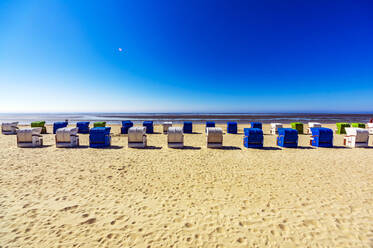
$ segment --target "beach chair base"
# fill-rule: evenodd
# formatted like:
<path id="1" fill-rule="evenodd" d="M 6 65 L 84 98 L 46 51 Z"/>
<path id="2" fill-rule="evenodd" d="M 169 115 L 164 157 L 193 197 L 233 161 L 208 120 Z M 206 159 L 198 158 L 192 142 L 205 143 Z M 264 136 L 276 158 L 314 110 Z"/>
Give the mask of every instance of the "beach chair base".
<path id="1" fill-rule="evenodd" d="M 104 143 L 90 143 L 89 147 L 92 148 L 103 148 L 110 147 L 111 145 L 110 143 L 106 144 Z"/>
<path id="2" fill-rule="evenodd" d="M 43 145 L 43 139 L 39 137 L 32 137 L 32 142 L 18 143 L 17 144 L 18 147 L 21 148 L 33 148 L 42 147 Z"/>
<path id="3" fill-rule="evenodd" d="M 15 135 L 18 133 L 15 131 L 2 131 L 2 134 L 5 135 Z"/>
<path id="4" fill-rule="evenodd" d="M 207 143 L 207 148 L 220 148 L 224 145 L 222 143 Z"/>
<path id="5" fill-rule="evenodd" d="M 171 148 L 183 148 L 184 146 L 184 144 L 182 143 L 168 143 L 168 147 Z"/>
<path id="6" fill-rule="evenodd" d="M 68 143 L 66 142 L 62 142 L 56 143 L 56 147 L 59 148 L 72 148 L 79 147 L 79 138 L 76 138 L 76 139 Z"/>
<path id="7" fill-rule="evenodd" d="M 131 148 L 145 148 L 147 145 L 145 141 L 145 143 L 143 142 L 130 142 L 129 144 L 128 142 L 128 147 Z"/>
<path id="8" fill-rule="evenodd" d="M 263 148 L 263 144 L 261 143 L 250 143 L 248 144 L 244 143 L 244 147 L 249 148 Z"/>

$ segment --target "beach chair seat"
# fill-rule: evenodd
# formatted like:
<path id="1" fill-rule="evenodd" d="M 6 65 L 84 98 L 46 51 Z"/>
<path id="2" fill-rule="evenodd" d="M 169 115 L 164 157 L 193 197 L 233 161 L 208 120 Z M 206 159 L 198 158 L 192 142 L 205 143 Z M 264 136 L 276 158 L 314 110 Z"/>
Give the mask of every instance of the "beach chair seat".
<path id="1" fill-rule="evenodd" d="M 320 147 L 333 147 L 333 130 L 328 128 L 318 127 L 312 127 L 311 130 L 312 135 L 310 138 L 310 144 L 311 146 Z"/>
<path id="2" fill-rule="evenodd" d="M 78 133 L 84 134 L 88 134 L 90 130 L 90 126 L 89 128 L 90 122 L 87 122 L 83 121 L 81 122 L 77 122 L 76 126 L 78 129 Z"/>
<path id="3" fill-rule="evenodd" d="M 348 147 L 368 147 L 369 143 L 369 132 L 367 129 L 357 128 L 345 128 L 346 132 L 346 136 L 344 138 L 344 145 Z"/>
<path id="4" fill-rule="evenodd" d="M 43 139 L 41 133 L 42 129 L 43 128 L 39 127 L 37 128 L 33 128 L 21 129 L 17 130 L 17 146 L 23 148 L 43 147 Z"/>
<path id="5" fill-rule="evenodd" d="M 263 140 L 264 142 L 263 130 L 258 128 L 244 128 L 244 136 L 243 141 L 244 147 L 249 148 L 263 148 Z"/>
<path id="6" fill-rule="evenodd" d="M 303 134 L 304 132 L 304 127 L 303 123 L 299 122 L 293 122 L 292 124 L 291 122 L 291 127 L 292 129 L 296 129 L 298 132 L 298 134 Z"/>
<path id="7" fill-rule="evenodd" d="M 110 133 L 111 129 L 110 127 L 95 127 L 91 129 L 90 128 L 89 139 L 89 146 L 92 148 L 100 148 L 109 147 L 111 144 L 111 137 Z"/>
<path id="8" fill-rule="evenodd" d="M 312 134 L 311 129 L 312 128 L 322 127 L 321 123 L 315 122 L 308 122 L 308 127 L 307 132 L 308 134 Z"/>
<path id="9" fill-rule="evenodd" d="M 2 123 L 2 124 L 1 128 L 2 134 L 7 135 L 13 135 L 17 134 L 18 126 L 18 122 L 12 122 L 8 123 Z"/>
<path id="10" fill-rule="evenodd" d="M 255 128 L 262 129 L 262 123 L 260 122 L 250 122 L 250 124 L 251 128 Z"/>
<path id="11" fill-rule="evenodd" d="M 347 128 L 351 126 L 349 123 L 336 123 L 336 128 L 337 126 L 336 133 L 337 134 L 346 134 L 346 132 L 345 128 Z"/>
<path id="12" fill-rule="evenodd" d="M 233 134 L 237 134 L 237 122 L 227 122 L 227 133 Z"/>
<path id="13" fill-rule="evenodd" d="M 172 122 L 163 122 L 162 126 L 163 124 L 163 133 L 166 134 L 167 134 L 169 128 L 172 127 Z"/>
<path id="14" fill-rule="evenodd" d="M 278 130 L 277 145 L 281 147 L 290 148 L 297 148 L 298 146 L 298 132 L 296 129 L 286 128 L 279 128 Z"/>
<path id="15" fill-rule="evenodd" d="M 207 133 L 207 128 L 211 127 L 215 127 L 215 122 L 211 121 L 207 121 L 206 124 L 205 129 L 205 133 Z"/>
<path id="16" fill-rule="evenodd" d="M 223 143 L 223 132 L 221 128 L 217 127 L 208 127 L 206 128 L 207 138 L 207 147 L 210 148 L 218 148 L 222 147 Z"/>
<path id="17" fill-rule="evenodd" d="M 106 121 L 100 121 L 98 122 L 94 122 L 94 126 L 93 124 L 94 128 L 97 127 L 106 127 Z"/>
<path id="18" fill-rule="evenodd" d="M 153 121 L 144 121 L 143 123 L 143 127 L 147 128 L 146 129 L 146 133 L 149 134 L 153 134 L 154 132 L 154 130 Z"/>
<path id="19" fill-rule="evenodd" d="M 133 127 L 133 122 L 128 120 L 126 121 L 122 121 L 121 134 L 128 134 L 128 132 L 129 128 Z"/>
<path id="20" fill-rule="evenodd" d="M 351 127 L 360 128 L 361 128 L 365 129 L 366 127 L 367 126 L 363 123 L 351 123 Z"/>
<path id="21" fill-rule="evenodd" d="M 278 135 L 278 130 L 279 128 L 283 128 L 283 125 L 280 123 L 271 123 L 270 134 L 276 135 L 277 133 Z"/>
<path id="22" fill-rule="evenodd" d="M 69 122 L 64 121 L 66 122 L 54 122 L 53 127 L 53 134 L 56 134 L 56 131 L 60 128 L 62 128 L 67 127 L 68 123 Z"/>
<path id="23" fill-rule="evenodd" d="M 144 127 L 133 127 L 129 128 L 128 133 L 128 147 L 133 148 L 144 148 L 148 145 L 147 144 L 146 127 L 142 126 Z"/>
<path id="24" fill-rule="evenodd" d="M 183 126 L 183 133 L 193 133 L 193 126 L 192 121 L 184 121 Z"/>
<path id="25" fill-rule="evenodd" d="M 61 148 L 69 148 L 78 147 L 79 145 L 79 136 L 77 135 L 78 131 L 78 128 L 66 127 L 62 128 L 58 128 L 56 131 L 55 139 L 56 143 L 56 147 Z"/>
<path id="26" fill-rule="evenodd" d="M 373 134 L 373 123 L 367 123 L 367 127 L 368 127 L 369 134 Z"/>
<path id="27" fill-rule="evenodd" d="M 31 128 L 38 128 L 38 127 L 42 128 L 41 130 L 41 134 L 46 134 L 47 132 L 45 125 L 45 121 L 33 121 L 35 122 L 31 122 Z"/>
<path id="28" fill-rule="evenodd" d="M 184 140 L 183 129 L 180 127 L 169 127 L 168 129 L 168 133 L 167 140 L 169 149 L 170 148 L 182 148 L 184 145 Z"/>

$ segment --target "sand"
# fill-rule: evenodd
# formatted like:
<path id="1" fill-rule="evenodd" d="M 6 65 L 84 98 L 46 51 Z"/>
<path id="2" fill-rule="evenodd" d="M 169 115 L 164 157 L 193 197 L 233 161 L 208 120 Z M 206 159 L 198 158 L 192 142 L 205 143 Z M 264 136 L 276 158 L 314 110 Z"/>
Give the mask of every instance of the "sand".
<path id="1" fill-rule="evenodd" d="M 186 150 L 167 149 L 166 136 L 160 133 L 147 136 L 150 149 L 132 149 L 127 147 L 127 137 L 119 134 L 120 126 L 113 126 L 112 149 L 88 149 L 88 135 L 80 135 L 82 148 L 76 149 L 55 148 L 54 134 L 44 135 L 45 148 L 29 149 L 16 148 L 16 136 L 0 135 L 0 247 L 373 247 L 373 149 L 356 148 L 352 149 L 342 147 L 343 135 L 335 135 L 335 148 L 310 148 L 308 135 L 300 135 L 300 149 L 280 149 L 275 144 L 275 136 L 269 135 L 269 126 L 264 124 L 266 150 L 244 149 L 242 142 L 244 125 L 239 125 L 239 135 L 224 134 L 224 149 L 207 149 L 204 126 L 195 126 L 196 134 L 185 134 Z M 155 132 L 161 132 L 162 126 L 155 126 Z M 47 126 L 50 133 L 53 127 Z"/>

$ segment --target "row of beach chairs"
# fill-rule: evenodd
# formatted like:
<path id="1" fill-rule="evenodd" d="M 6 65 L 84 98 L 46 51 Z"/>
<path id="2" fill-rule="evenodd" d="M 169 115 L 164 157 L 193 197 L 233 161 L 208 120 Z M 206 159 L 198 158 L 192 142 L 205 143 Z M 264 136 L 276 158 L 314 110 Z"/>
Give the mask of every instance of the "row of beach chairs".
<path id="1" fill-rule="evenodd" d="M 96 148 L 107 147 L 111 145 L 110 127 L 106 127 L 106 122 L 95 122 L 93 128 L 89 128 L 89 122 L 78 122 L 76 128 L 68 127 L 68 121 L 63 122 L 55 122 L 53 126 L 57 147 L 75 147 L 79 146 L 79 138 L 78 133 L 89 133 L 89 139 L 90 147 Z M 18 129 L 17 122 L 12 123 L 2 123 L 2 130 L 4 134 L 17 134 L 17 143 L 19 147 L 38 147 L 43 145 L 42 133 L 46 133 L 45 122 L 33 122 L 30 129 Z M 360 123 L 355 124 L 337 123 L 337 128 L 336 133 L 345 133 L 344 144 L 349 147 L 367 147 L 369 142 L 369 135 L 372 122 L 370 122 L 367 129 Z M 128 146 L 134 148 L 143 148 L 147 146 L 147 134 L 154 132 L 153 121 L 144 121 L 142 127 L 134 127 L 132 121 L 122 121 L 121 133 L 128 134 Z M 296 148 L 298 145 L 298 135 L 303 132 L 303 123 L 291 123 L 292 128 L 283 128 L 281 123 L 271 123 L 271 128 L 270 133 L 278 135 L 277 140 L 277 145 L 284 147 L 291 147 Z M 328 128 L 321 127 L 321 123 L 310 122 L 308 125 L 308 133 L 311 134 L 310 145 L 318 147 L 333 147 L 333 130 Z M 163 131 L 167 136 L 169 148 L 182 148 L 184 145 L 184 133 L 192 133 L 192 122 L 184 122 L 184 127 L 173 127 L 171 122 L 165 122 L 163 125 Z M 243 142 L 244 146 L 248 148 L 262 148 L 264 139 L 261 122 L 251 122 L 251 128 L 245 128 Z M 216 127 L 214 122 L 206 122 L 207 147 L 212 148 L 222 147 L 223 143 L 223 132 L 222 128 Z M 237 122 L 227 122 L 227 133 L 237 133 Z"/>

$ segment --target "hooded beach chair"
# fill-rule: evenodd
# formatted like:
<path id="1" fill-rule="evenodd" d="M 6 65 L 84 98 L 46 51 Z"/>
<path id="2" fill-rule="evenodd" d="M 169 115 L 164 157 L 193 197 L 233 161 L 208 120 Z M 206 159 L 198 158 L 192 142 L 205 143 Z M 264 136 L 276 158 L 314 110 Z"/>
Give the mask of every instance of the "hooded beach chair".
<path id="1" fill-rule="evenodd" d="M 143 123 L 143 127 L 147 128 L 146 129 L 146 133 L 149 134 L 153 134 L 154 132 L 153 121 L 144 121 Z"/>
<path id="2" fill-rule="evenodd" d="M 110 133 L 111 129 L 110 127 L 95 127 L 91 129 L 90 128 L 89 139 L 89 146 L 92 148 L 100 148 L 109 147 L 111 144 L 111 137 Z"/>
<path id="3" fill-rule="evenodd" d="M 126 121 L 122 121 L 121 134 L 128 134 L 128 132 L 129 128 L 133 127 L 133 122 L 128 120 Z"/>
<path id="4" fill-rule="evenodd" d="M 350 124 L 348 123 L 336 123 L 337 128 L 336 130 L 336 134 L 346 134 L 346 132 L 345 128 L 351 127 L 350 126 Z"/>
<path id="5" fill-rule="evenodd" d="M 304 132 L 304 127 L 303 123 L 297 122 L 293 122 L 292 124 L 291 122 L 291 127 L 292 129 L 296 129 L 298 132 L 298 134 L 303 134 Z"/>
<path id="6" fill-rule="evenodd" d="M 60 128 L 62 128 L 67 127 L 68 123 L 69 122 L 64 121 L 66 122 L 54 122 L 53 127 L 53 134 L 56 134 L 56 131 Z"/>
<path id="7" fill-rule="evenodd" d="M 311 129 L 312 128 L 322 127 L 321 123 L 315 122 L 308 122 L 308 130 L 307 128 L 308 132 L 306 133 L 311 134 L 312 134 Z"/>
<path id="8" fill-rule="evenodd" d="M 244 137 L 243 139 L 244 147 L 249 148 L 263 148 L 263 141 L 264 139 L 263 134 L 263 130 L 258 128 L 244 128 Z"/>
<path id="9" fill-rule="evenodd" d="M 206 124 L 205 128 L 205 132 L 207 132 L 207 128 L 211 127 L 215 127 L 215 122 L 211 121 L 207 121 Z"/>
<path id="10" fill-rule="evenodd" d="M 227 133 L 236 134 L 237 134 L 237 122 L 227 122 Z"/>
<path id="11" fill-rule="evenodd" d="M 171 148 L 182 148 L 184 145 L 184 140 L 183 129 L 180 127 L 169 127 L 168 130 L 168 137 L 167 135 L 168 147 Z"/>
<path id="12" fill-rule="evenodd" d="M 163 125 L 163 133 L 166 134 L 167 134 L 169 127 L 172 127 L 172 122 L 163 122 L 162 127 Z"/>
<path id="13" fill-rule="evenodd" d="M 351 127 L 360 128 L 361 128 L 365 129 L 366 127 L 367 126 L 363 123 L 351 123 Z"/>
<path id="14" fill-rule="evenodd" d="M 368 128 L 369 134 L 373 134 L 373 123 L 369 123 L 367 124 Z"/>
<path id="15" fill-rule="evenodd" d="M 193 126 L 192 121 L 184 121 L 183 126 L 183 133 L 192 133 L 193 131 Z"/>
<path id="16" fill-rule="evenodd" d="M 79 145 L 79 136 L 77 135 L 78 131 L 78 128 L 66 127 L 62 128 L 60 128 L 56 130 L 55 139 L 56 143 L 56 147 L 61 148 L 69 148 L 78 147 Z"/>
<path id="17" fill-rule="evenodd" d="M 13 135 L 17 133 L 18 127 L 18 122 L 13 122 L 9 123 L 2 123 L 1 129 L 2 133 L 2 134 L 7 135 Z"/>
<path id="18" fill-rule="evenodd" d="M 262 129 L 262 123 L 260 122 L 250 122 L 251 128 L 255 128 Z"/>
<path id="19" fill-rule="evenodd" d="M 280 128 L 278 130 L 277 145 L 281 147 L 290 148 L 297 148 L 298 144 L 298 132 L 296 129 L 286 128 Z"/>
<path id="20" fill-rule="evenodd" d="M 45 121 L 33 121 L 35 122 L 31 122 L 31 128 L 38 128 L 38 127 L 42 128 L 41 130 L 41 134 L 46 134 L 47 132 L 45 125 Z"/>
<path id="21" fill-rule="evenodd" d="M 143 126 L 144 127 L 133 127 L 129 128 L 128 133 L 128 147 L 133 148 L 143 148 L 147 146 L 147 141 L 146 130 L 147 128 Z"/>
<path id="22" fill-rule="evenodd" d="M 43 139 L 41 134 L 42 128 L 40 127 L 36 128 L 19 129 L 17 132 L 17 146 L 22 148 L 41 147 L 43 146 Z"/>
<path id="23" fill-rule="evenodd" d="M 106 122 L 105 121 L 101 121 L 99 122 L 94 122 L 94 128 L 97 127 L 106 127 Z"/>
<path id="24" fill-rule="evenodd" d="M 76 126 L 78 129 L 78 133 L 87 134 L 88 134 L 90 130 L 89 126 L 90 122 L 77 122 Z"/>
<path id="25" fill-rule="evenodd" d="M 208 127 L 206 128 L 207 136 L 207 147 L 210 148 L 218 148 L 222 147 L 223 143 L 223 132 L 221 128 L 217 127 Z"/>
<path id="26" fill-rule="evenodd" d="M 310 144 L 311 146 L 320 147 L 333 147 L 333 130 L 328 128 L 318 127 L 312 127 L 311 130 L 312 135 L 310 139 Z"/>
<path id="27" fill-rule="evenodd" d="M 344 145 L 348 147 L 368 147 L 369 143 L 369 132 L 367 129 L 357 128 L 345 128 L 346 132 L 347 135 L 344 138 Z"/>
<path id="28" fill-rule="evenodd" d="M 278 130 L 279 128 L 283 128 L 283 125 L 280 123 L 271 123 L 270 133 L 274 135 L 278 134 Z"/>

